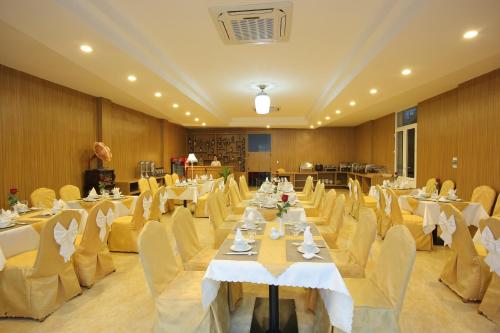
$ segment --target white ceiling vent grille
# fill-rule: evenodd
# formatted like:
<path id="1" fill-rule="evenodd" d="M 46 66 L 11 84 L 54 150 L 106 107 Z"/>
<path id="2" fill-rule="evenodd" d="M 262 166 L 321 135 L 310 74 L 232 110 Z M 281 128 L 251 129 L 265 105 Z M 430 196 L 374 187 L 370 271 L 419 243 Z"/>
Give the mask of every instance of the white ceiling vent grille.
<path id="1" fill-rule="evenodd" d="M 209 9 L 217 29 L 223 41 L 227 44 L 258 43 L 270 43 L 288 40 L 290 33 L 292 6 L 291 2 L 278 2 L 272 3 L 237 6 L 231 6 L 213 7 Z"/>

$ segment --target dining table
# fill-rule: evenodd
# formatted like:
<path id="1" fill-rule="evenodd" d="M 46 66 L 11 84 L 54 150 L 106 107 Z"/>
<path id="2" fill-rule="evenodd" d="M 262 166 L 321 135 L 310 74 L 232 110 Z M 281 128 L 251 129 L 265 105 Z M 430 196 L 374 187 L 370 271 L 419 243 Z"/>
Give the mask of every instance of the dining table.
<path id="1" fill-rule="evenodd" d="M 204 181 L 199 181 L 195 184 L 185 184 L 181 183 L 168 186 L 166 189 L 167 199 L 172 200 L 179 200 L 183 201 L 184 207 L 187 207 L 187 202 L 190 201 L 197 203 L 199 197 L 212 190 L 215 183 L 215 180 L 208 180 Z"/>

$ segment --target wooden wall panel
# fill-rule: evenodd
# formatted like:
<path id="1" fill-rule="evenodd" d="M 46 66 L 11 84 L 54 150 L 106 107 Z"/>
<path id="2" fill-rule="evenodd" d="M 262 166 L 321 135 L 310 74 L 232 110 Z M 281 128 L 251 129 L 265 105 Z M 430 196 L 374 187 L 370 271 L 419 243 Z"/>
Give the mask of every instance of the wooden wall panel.
<path id="1" fill-rule="evenodd" d="M 164 167 L 167 172 L 171 173 L 170 166 L 170 159 L 173 157 L 187 156 L 187 130 L 183 127 L 172 123 L 164 119 L 163 124 L 163 147 Z"/>
<path id="2" fill-rule="evenodd" d="M 0 65 L 0 206 L 7 207 L 6 199 L 9 187 L 14 186 L 20 189 L 19 197 L 23 200 L 29 198 L 29 194 L 36 188 L 44 186 L 58 190 L 63 184 L 83 185 L 83 172 L 86 168 L 96 136 L 95 126 L 96 118 L 95 98 L 12 69 Z"/>
<path id="3" fill-rule="evenodd" d="M 395 142 L 394 138 L 395 122 L 395 115 L 392 113 L 388 115 L 372 121 L 372 140 L 371 163 L 378 165 L 385 166 L 388 173 L 392 173 L 394 170 L 394 150 Z"/>
<path id="4" fill-rule="evenodd" d="M 137 178 L 137 165 L 140 160 L 153 160 L 158 167 L 163 164 L 162 128 L 162 120 L 147 115 L 116 104 L 112 103 L 110 107 L 103 109 L 102 117 L 103 135 L 103 141 L 111 148 L 113 155 L 112 161 L 105 163 L 105 167 L 114 169 L 117 180 L 125 180 Z"/>
<path id="5" fill-rule="evenodd" d="M 372 163 L 372 156 L 373 128 L 373 121 L 369 121 L 357 126 L 354 130 L 355 140 L 353 161 L 360 163 Z"/>

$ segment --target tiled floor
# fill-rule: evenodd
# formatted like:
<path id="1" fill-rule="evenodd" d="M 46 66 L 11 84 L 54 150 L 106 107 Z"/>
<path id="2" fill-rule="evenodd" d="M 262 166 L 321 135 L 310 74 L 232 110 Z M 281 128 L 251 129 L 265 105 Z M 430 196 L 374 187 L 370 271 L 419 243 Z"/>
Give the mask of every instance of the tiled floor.
<path id="1" fill-rule="evenodd" d="M 83 294 L 67 303 L 43 322 L 24 319 L 0 319 L 0 333 L 35 333 L 80 332 L 84 333 L 95 332 L 149 332 L 152 325 L 154 306 L 145 282 L 138 256 L 133 254 L 113 254 L 117 271 L 99 282 L 91 289 L 84 290 Z M 438 281 L 438 277 L 451 250 L 438 247 L 432 252 L 417 252 L 416 260 L 400 319 L 401 331 L 405 333 L 471 332 L 476 333 L 500 332 L 500 328 L 484 317 L 477 313 L 478 303 L 464 303 L 453 293 Z M 267 286 L 245 285 L 245 298 L 232 316 L 231 333 L 249 332 L 254 300 L 256 296 L 267 296 Z M 295 298 L 300 332 L 305 333 L 311 332 L 312 314 L 305 312 L 303 298 L 304 290 L 291 288 L 282 288 L 280 296 L 284 298 Z M 212 233 L 207 219 L 196 219 L 197 228 L 201 241 L 208 246 L 212 241 Z M 349 237 L 355 227 L 355 222 L 347 216 L 341 236 L 341 245 L 347 245 Z M 381 242 L 378 239 L 373 247 L 368 269 L 374 265 Z M 170 216 L 165 216 L 162 221 L 169 230 L 171 221 Z"/>

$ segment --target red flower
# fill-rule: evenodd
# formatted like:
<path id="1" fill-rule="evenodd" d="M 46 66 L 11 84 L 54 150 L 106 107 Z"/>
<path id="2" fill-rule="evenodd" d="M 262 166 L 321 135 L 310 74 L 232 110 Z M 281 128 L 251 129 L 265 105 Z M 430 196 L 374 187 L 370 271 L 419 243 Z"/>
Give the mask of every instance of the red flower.
<path id="1" fill-rule="evenodd" d="M 287 202 L 288 200 L 288 195 L 287 194 L 283 194 L 281 200 L 282 198 L 282 202 Z"/>
<path id="2" fill-rule="evenodd" d="M 11 194 L 14 195 L 18 192 L 17 188 L 11 188 L 10 191 Z"/>

